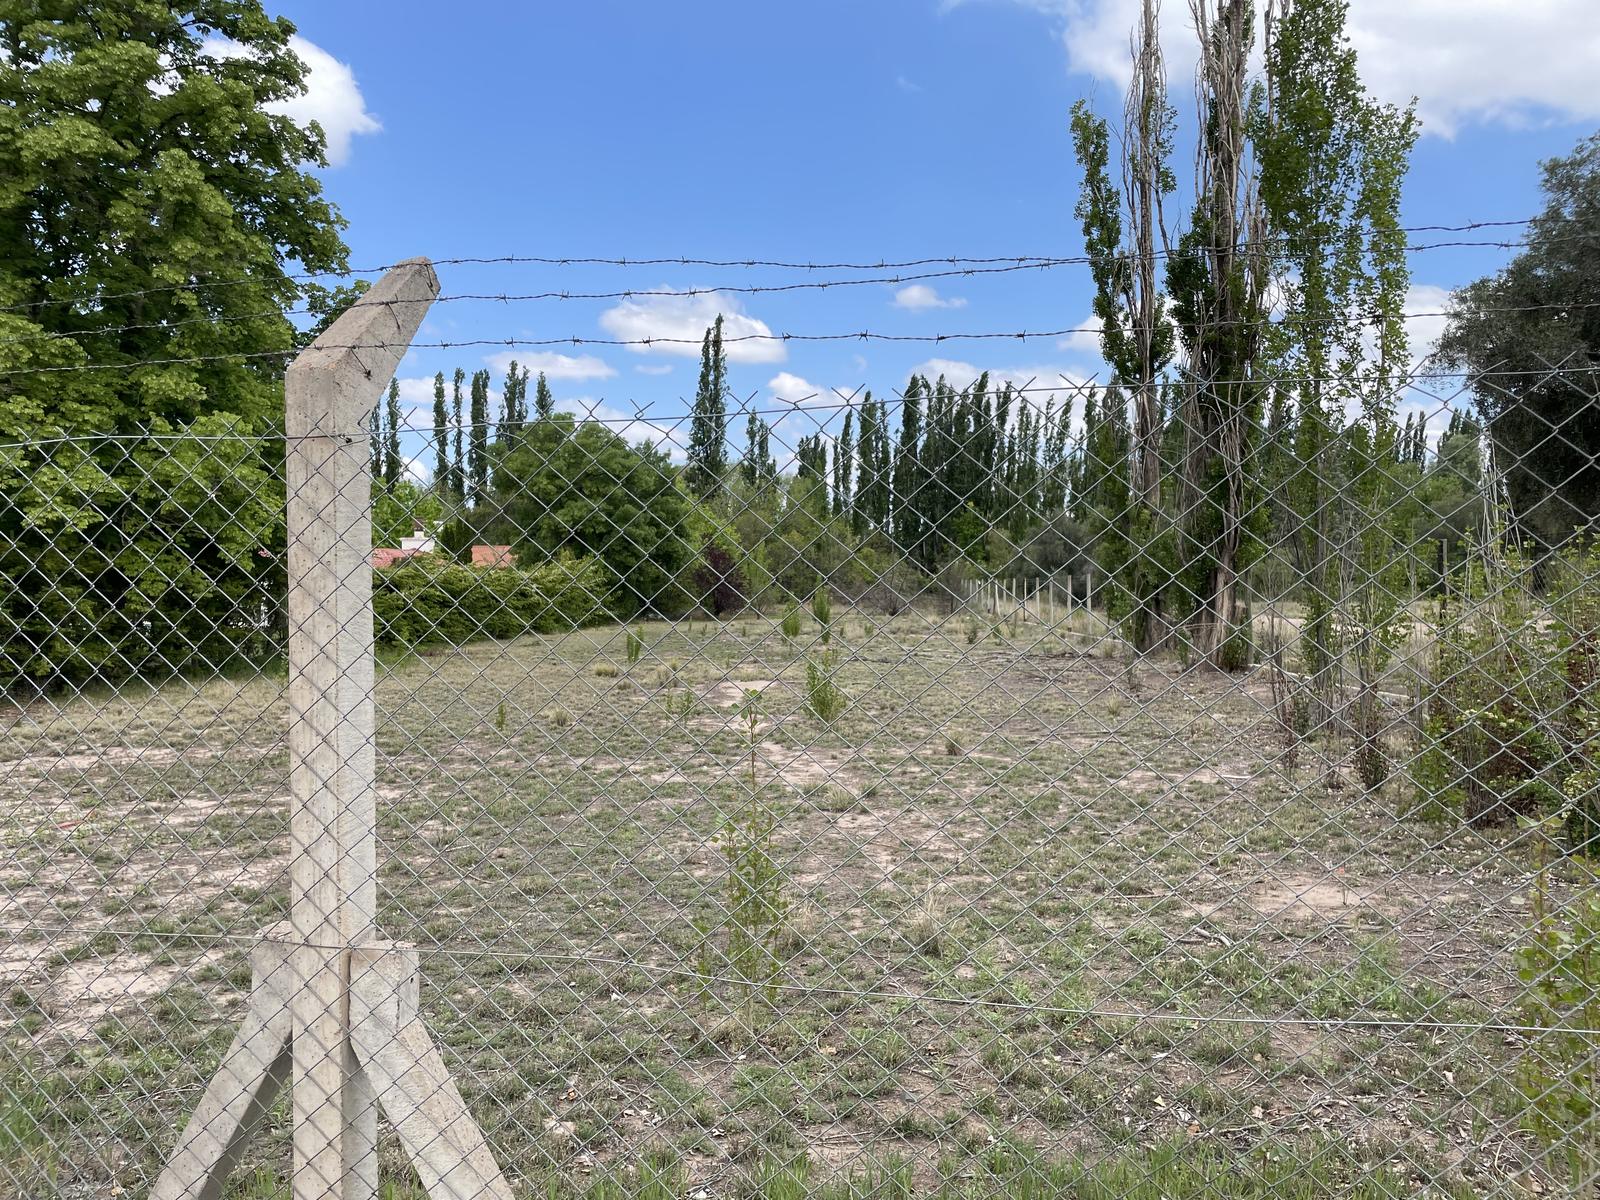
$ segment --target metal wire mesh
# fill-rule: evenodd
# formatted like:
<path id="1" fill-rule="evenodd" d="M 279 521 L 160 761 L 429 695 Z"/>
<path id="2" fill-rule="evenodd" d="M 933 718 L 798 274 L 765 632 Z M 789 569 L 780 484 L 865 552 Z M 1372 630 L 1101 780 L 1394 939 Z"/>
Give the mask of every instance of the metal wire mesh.
<path id="1" fill-rule="evenodd" d="M 378 816 L 377 931 L 419 949 L 422 1014 L 515 1194 L 763 1194 L 1507 1196 L 1593 1190 L 1600 919 L 1592 873 L 1600 577 L 1587 545 L 1593 366 L 1561 362 L 1539 384 L 1578 398 L 1577 417 L 1507 439 L 1455 379 L 1405 379 L 1387 398 L 1406 432 L 1340 413 L 1320 443 L 1290 438 L 1263 402 L 1227 460 L 1192 386 L 1161 397 L 1157 524 L 1142 523 L 1126 395 L 1088 385 L 918 382 L 883 404 L 864 393 L 770 412 L 731 402 L 715 442 L 748 427 L 752 454 L 696 476 L 693 418 L 522 411 L 421 448 L 434 480 L 375 472 L 372 513 L 373 727 Z M 291 915 L 290 711 L 287 609 L 285 435 L 68 437 L 7 447 L 0 636 L 8 706 L 0 747 L 4 823 L 0 1184 L 17 1196 L 147 1193 L 246 1013 L 260 934 Z M 246 1152 L 239 1195 L 277 1195 L 287 1179 L 297 1110 L 280 1098 Z M 399 1196 L 418 1183 L 386 1123 L 380 1170 Z M 1261 396 L 1304 381 L 1261 379 Z"/>

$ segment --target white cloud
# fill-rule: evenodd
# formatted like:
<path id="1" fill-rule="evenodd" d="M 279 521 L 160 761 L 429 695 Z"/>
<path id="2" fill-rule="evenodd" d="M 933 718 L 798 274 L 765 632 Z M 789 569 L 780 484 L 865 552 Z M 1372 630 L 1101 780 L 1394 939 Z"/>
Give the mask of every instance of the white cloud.
<path id="1" fill-rule="evenodd" d="M 687 439 L 687 429 L 651 421 L 638 412 L 630 413 L 589 396 L 556 399 L 556 411 L 569 413 L 581 420 L 599 421 L 630 443 L 650 441 L 659 449 L 665 449 L 671 458 L 681 462 L 684 457 L 684 444 Z"/>
<path id="2" fill-rule="evenodd" d="M 1091 314 L 1077 323 L 1076 330 L 1057 342 L 1057 348 L 1074 352 L 1098 355 L 1101 349 L 1100 338 L 1104 320 L 1097 315 Z"/>
<path id="3" fill-rule="evenodd" d="M 913 367 L 910 374 L 924 376 L 932 384 L 942 377 L 952 386 L 958 389 L 964 389 L 977 379 L 982 370 L 968 362 L 938 358 L 932 358 Z"/>
<path id="4" fill-rule="evenodd" d="M 967 302 L 964 298 L 958 297 L 945 298 L 940 296 L 934 287 L 925 284 L 915 283 L 903 287 L 895 293 L 893 301 L 894 306 L 910 310 L 941 309 L 953 309 L 965 307 Z"/>
<path id="5" fill-rule="evenodd" d="M 426 426 L 431 429 L 431 413 L 433 402 L 434 381 L 432 377 L 403 377 L 398 379 L 400 404 L 404 413 L 421 410 L 426 410 L 430 415 Z M 424 427 L 413 420 L 408 420 L 403 416 L 403 422 L 412 428 Z M 449 378 L 446 379 L 447 397 L 450 384 Z"/>
<path id="6" fill-rule="evenodd" d="M 613 377 L 617 371 L 603 360 L 591 355 L 572 356 L 553 352 L 519 353 L 512 351 L 503 351 L 486 357 L 485 364 L 497 372 L 504 374 L 513 360 L 528 371 L 532 378 L 543 372 L 548 380 L 578 381 Z"/>
<path id="7" fill-rule="evenodd" d="M 290 46 L 307 67 L 304 95 L 267 106 L 268 110 L 286 115 L 302 126 L 316 121 L 325 133 L 327 158 L 331 166 L 341 166 L 349 160 L 353 137 L 382 131 L 381 123 L 367 108 L 352 68 L 301 35 L 295 34 L 290 37 Z M 204 44 L 204 53 L 223 58 L 239 57 L 247 52 L 242 45 L 224 37 L 210 37 Z"/>
<path id="8" fill-rule="evenodd" d="M 1515 127 L 1555 120 L 1576 122 L 1600 119 L 1600 89 L 1593 84 L 1600 67 L 1600 29 L 1590 0 L 1351 0 L 1347 28 L 1367 84 L 1378 97 L 1402 105 L 1416 95 L 1424 131 L 1448 137 L 1469 123 L 1498 122 Z M 1125 87 L 1130 73 L 1129 40 L 1139 0 L 1013 0 L 1047 16 L 1057 25 L 1070 69 Z M 1169 4 L 1163 9 L 1161 38 L 1175 97 L 1186 95 L 1196 58 L 1187 4 Z M 958 7 L 963 0 L 946 0 L 945 8 Z"/>
<path id="9" fill-rule="evenodd" d="M 663 376 L 673 371 L 673 364 L 638 364 L 633 368 L 638 373 L 651 376 Z"/>
<path id="10" fill-rule="evenodd" d="M 1430 356 L 1448 321 L 1448 317 L 1444 315 L 1448 310 L 1452 294 L 1451 289 L 1431 284 L 1414 284 L 1409 287 L 1403 305 L 1403 312 L 1407 316 L 1406 327 L 1412 361 L 1418 363 Z"/>
<path id="11" fill-rule="evenodd" d="M 989 370 L 990 387 L 997 388 L 1008 382 L 1018 389 L 1023 389 L 1024 403 L 1041 410 L 1052 398 L 1058 406 L 1067 398 L 1074 397 L 1074 410 L 1081 412 L 1082 404 L 1077 398 L 1091 380 L 1074 370 L 1055 365 L 1009 367 Z M 912 369 L 912 373 L 924 376 L 932 383 L 942 376 L 951 385 L 959 390 L 970 386 L 982 372 L 982 368 L 964 361 L 935 358 L 924 361 Z"/>
<path id="12" fill-rule="evenodd" d="M 600 314 L 600 325 L 613 337 L 628 341 L 655 339 L 654 344 L 629 346 L 636 353 L 656 353 L 686 357 L 698 357 L 702 337 L 720 313 L 723 317 L 723 333 L 726 358 L 733 363 L 775 363 L 787 360 L 786 348 L 780 340 L 767 340 L 772 332 L 767 324 L 742 312 L 737 298 L 714 292 L 691 295 L 669 294 L 627 299 Z"/>
<path id="13" fill-rule="evenodd" d="M 796 404 L 811 402 L 825 395 L 825 390 L 790 372 L 785 371 L 777 374 L 766 385 L 774 400 L 785 403 Z"/>

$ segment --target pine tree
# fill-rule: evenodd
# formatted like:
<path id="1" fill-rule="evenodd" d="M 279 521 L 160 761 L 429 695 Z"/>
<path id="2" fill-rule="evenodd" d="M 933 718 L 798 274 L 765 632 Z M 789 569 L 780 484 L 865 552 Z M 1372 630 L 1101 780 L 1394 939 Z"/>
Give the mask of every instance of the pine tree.
<path id="1" fill-rule="evenodd" d="M 712 327 L 706 331 L 702 344 L 700 375 L 692 413 L 685 476 L 690 488 L 698 497 L 707 498 L 720 492 L 727 466 L 726 372 L 722 339 L 723 317 L 719 314 Z"/>
<path id="2" fill-rule="evenodd" d="M 385 417 L 384 483 L 387 491 L 393 492 L 400 481 L 402 472 L 399 438 L 400 412 L 398 379 L 392 379 L 386 396 Z"/>
<path id="3" fill-rule="evenodd" d="M 450 483 L 450 466 L 448 431 L 448 413 L 446 402 L 445 382 L 443 372 L 438 372 L 435 377 L 433 399 L 433 443 L 435 458 L 433 476 L 434 486 L 448 491 Z"/>

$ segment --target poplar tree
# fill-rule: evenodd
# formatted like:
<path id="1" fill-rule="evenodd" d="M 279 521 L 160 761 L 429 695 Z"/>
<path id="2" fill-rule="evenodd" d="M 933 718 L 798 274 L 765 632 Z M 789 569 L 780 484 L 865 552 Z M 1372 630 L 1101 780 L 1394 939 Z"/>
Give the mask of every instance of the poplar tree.
<path id="1" fill-rule="evenodd" d="M 685 477 L 692 492 L 703 499 L 720 493 L 727 467 L 726 371 L 722 339 L 723 319 L 720 313 L 714 323 L 705 333 L 702 344 L 699 381 L 692 411 Z"/>
<path id="2" fill-rule="evenodd" d="M 400 413 L 398 379 L 391 379 L 385 403 L 384 466 L 383 480 L 386 490 L 392 493 L 401 480 L 402 468 L 399 439 Z"/>
<path id="3" fill-rule="evenodd" d="M 551 418 L 554 412 L 554 403 L 552 394 L 547 381 L 545 373 L 541 371 L 537 377 L 534 404 L 536 417 L 540 420 L 547 420 Z"/>
<path id="4" fill-rule="evenodd" d="M 463 430 L 462 384 L 466 377 L 463 369 L 459 367 L 454 370 L 451 406 L 451 458 L 449 472 L 449 493 L 458 500 L 463 499 L 465 495 L 466 476 L 464 459 Z"/>
<path id="5" fill-rule="evenodd" d="M 1177 184 L 1168 164 L 1175 116 L 1166 94 L 1164 63 L 1158 35 L 1156 0 L 1143 0 L 1133 39 L 1133 76 L 1126 99 L 1120 144 L 1121 184 L 1114 183 L 1110 168 L 1110 132 L 1106 121 L 1094 115 L 1083 100 L 1073 107 L 1072 126 L 1075 151 L 1085 178 L 1077 206 L 1095 287 L 1093 310 L 1101 325 L 1100 344 L 1113 381 L 1132 395 L 1133 423 L 1127 464 L 1133 501 L 1116 523 L 1126 543 L 1126 577 L 1120 581 L 1130 600 L 1131 641 L 1140 653 L 1155 649 L 1166 636 L 1165 592 L 1173 571 L 1165 535 L 1169 523 L 1162 502 L 1162 428 L 1161 377 L 1173 357 L 1175 339 L 1157 280 L 1157 257 L 1167 249 L 1165 203 Z"/>
<path id="6" fill-rule="evenodd" d="M 893 473 L 893 516 L 894 536 L 903 553 L 925 565 L 924 524 L 922 509 L 926 503 L 925 484 L 921 468 L 922 412 L 927 384 L 925 380 L 914 374 L 907 383 L 902 399 L 900 432 Z"/>
<path id="7" fill-rule="evenodd" d="M 435 459 L 433 473 L 435 487 L 448 491 L 450 486 L 449 417 L 446 401 L 445 382 L 443 371 L 435 374 L 433 396 L 433 443 Z"/>
<path id="8" fill-rule="evenodd" d="M 1180 504 L 1184 577 L 1188 587 L 1192 640 L 1201 656 L 1224 668 L 1243 666 L 1239 590 L 1242 571 L 1255 554 L 1260 514 L 1251 456 L 1259 429 L 1264 388 L 1256 372 L 1262 358 L 1269 274 L 1263 252 L 1268 223 L 1258 194 L 1248 134 L 1254 96 L 1248 73 L 1254 34 L 1253 5 L 1247 0 L 1194 0 L 1192 7 L 1200 53 L 1197 85 L 1200 129 L 1192 220 L 1167 265 L 1167 285 L 1185 352 L 1184 420 L 1186 440 Z"/>
<path id="9" fill-rule="evenodd" d="M 490 373 L 483 368 L 472 375 L 470 397 L 470 423 L 467 460 L 471 502 L 475 505 L 485 502 L 488 492 L 488 433 L 490 421 L 489 404 Z"/>
<path id="10" fill-rule="evenodd" d="M 835 449 L 833 492 L 833 515 L 852 521 L 854 456 L 853 429 L 854 407 L 847 408 Z"/>

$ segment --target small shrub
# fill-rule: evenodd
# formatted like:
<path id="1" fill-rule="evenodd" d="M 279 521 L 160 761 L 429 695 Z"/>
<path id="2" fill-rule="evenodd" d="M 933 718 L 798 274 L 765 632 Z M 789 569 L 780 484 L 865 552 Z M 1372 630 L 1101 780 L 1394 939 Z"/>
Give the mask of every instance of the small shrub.
<path id="1" fill-rule="evenodd" d="M 812 614 L 818 623 L 821 643 L 825 646 L 831 644 L 832 629 L 831 622 L 832 614 L 831 601 L 826 585 L 819 585 L 813 595 L 811 604 Z"/>
<path id="2" fill-rule="evenodd" d="M 1600 1109 L 1600 1037 L 1589 1031 L 1600 1028 L 1600 897 L 1595 877 L 1560 913 L 1549 912 L 1547 872 L 1541 869 L 1537 886 L 1536 922 L 1529 941 L 1516 955 L 1528 1023 L 1542 1031 L 1528 1037 L 1516 1075 L 1526 1101 L 1524 1121 L 1529 1130 L 1565 1155 L 1574 1187 L 1588 1186 L 1600 1168 L 1600 1135 L 1595 1118 Z"/>
<path id="3" fill-rule="evenodd" d="M 555 728 L 566 728 L 570 722 L 570 714 L 562 707 L 552 707 L 541 712 L 541 719 L 548 724 Z"/>
<path id="4" fill-rule="evenodd" d="M 630 667 L 638 663 L 643 654 L 644 646 L 643 639 L 636 629 L 628 628 L 626 643 L 626 660 Z"/>
<path id="5" fill-rule="evenodd" d="M 834 680 L 833 675 L 834 668 L 830 657 L 824 655 L 819 658 L 807 659 L 806 698 L 807 707 L 813 716 L 825 724 L 832 725 L 843 713 L 847 706 L 847 696 Z"/>
<path id="6" fill-rule="evenodd" d="M 602 662 L 595 665 L 593 669 L 594 675 L 599 678 L 614 678 L 618 676 L 619 672 L 615 664 Z"/>
<path id="7" fill-rule="evenodd" d="M 784 942 L 788 907 L 786 874 L 774 855 L 778 814 L 760 787 L 757 774 L 760 692 L 748 692 L 744 706 L 749 752 L 749 775 L 743 801 L 720 830 L 719 843 L 727 870 L 726 889 L 726 961 L 748 1001 L 760 995 L 770 1003 L 776 999 L 776 982 L 780 964 L 779 946 Z"/>
<path id="8" fill-rule="evenodd" d="M 971 619 L 967 622 L 966 629 L 966 644 L 970 646 L 976 644 L 979 638 L 980 628 L 976 619 Z"/>
<path id="9" fill-rule="evenodd" d="M 796 605 L 791 605 L 785 613 L 781 621 L 781 630 L 784 636 L 791 641 L 799 637 L 801 632 L 802 618 L 800 608 Z"/>

